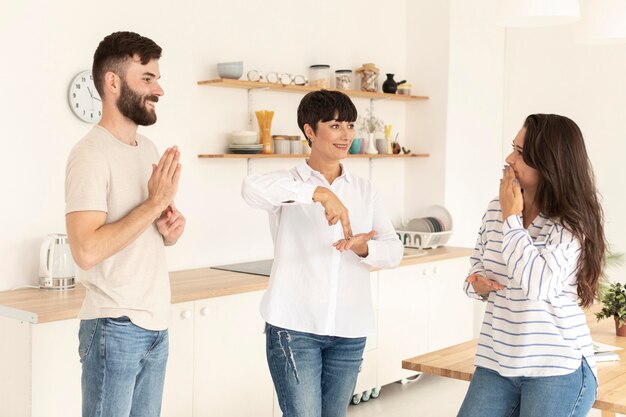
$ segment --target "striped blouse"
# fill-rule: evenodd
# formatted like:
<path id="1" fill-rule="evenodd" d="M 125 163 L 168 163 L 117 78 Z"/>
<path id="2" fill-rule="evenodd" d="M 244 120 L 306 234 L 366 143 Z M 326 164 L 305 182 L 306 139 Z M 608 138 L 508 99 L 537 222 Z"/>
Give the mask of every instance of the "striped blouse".
<path id="1" fill-rule="evenodd" d="M 475 362 L 476 366 L 492 369 L 505 377 L 532 376 L 553 376 L 571 373 L 580 367 L 583 356 L 593 371 L 597 375 L 590 332 L 586 322 L 585 315 L 578 303 L 576 278 L 577 262 L 580 252 L 580 242 L 563 226 L 540 214 L 528 228 L 524 229 L 520 216 L 512 215 L 503 222 L 499 199 L 494 199 L 490 204 L 482 220 L 469 274 L 479 274 L 502 284 L 506 288 L 489 294 L 484 318 L 479 338 Z M 465 283 L 465 293 L 472 298 L 482 299 L 469 283 Z"/>

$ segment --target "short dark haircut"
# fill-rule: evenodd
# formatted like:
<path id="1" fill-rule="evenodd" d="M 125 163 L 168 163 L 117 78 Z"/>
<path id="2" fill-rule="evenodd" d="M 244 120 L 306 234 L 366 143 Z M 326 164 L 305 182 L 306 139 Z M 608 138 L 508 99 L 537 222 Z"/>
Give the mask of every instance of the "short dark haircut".
<path id="1" fill-rule="evenodd" d="M 310 138 L 306 136 L 304 129 L 305 124 L 309 124 L 315 133 L 317 129 L 318 122 L 327 122 L 332 120 L 352 122 L 356 121 L 357 117 L 357 112 L 356 108 L 348 96 L 338 91 L 321 90 L 308 93 L 304 96 L 299 105 L 297 113 L 298 125 L 304 134 L 310 146 L 311 144 Z"/>
<path id="2" fill-rule="evenodd" d="M 94 54 L 92 70 L 95 87 L 102 98 L 103 94 L 103 81 L 105 73 L 111 70 L 124 79 L 125 73 L 125 65 L 129 59 L 133 59 L 136 54 L 143 65 L 147 64 L 151 59 L 159 59 L 163 49 L 150 39 L 133 32 L 125 31 L 119 32 L 115 32 L 105 37 L 98 46 Z"/>

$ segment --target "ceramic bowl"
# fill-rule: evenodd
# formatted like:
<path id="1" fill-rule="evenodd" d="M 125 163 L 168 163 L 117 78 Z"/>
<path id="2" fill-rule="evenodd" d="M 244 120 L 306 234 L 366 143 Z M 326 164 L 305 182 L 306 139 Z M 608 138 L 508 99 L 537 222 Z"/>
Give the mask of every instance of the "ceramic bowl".
<path id="1" fill-rule="evenodd" d="M 230 141 L 232 144 L 243 145 L 250 144 L 254 144 L 258 143 L 258 133 L 255 131 L 234 131 L 230 133 Z"/>
<path id="2" fill-rule="evenodd" d="M 219 63 L 218 62 L 217 67 L 218 74 L 220 78 L 234 79 L 238 79 L 242 76 L 243 72 L 243 64 L 242 60 L 237 62 L 233 62 Z"/>

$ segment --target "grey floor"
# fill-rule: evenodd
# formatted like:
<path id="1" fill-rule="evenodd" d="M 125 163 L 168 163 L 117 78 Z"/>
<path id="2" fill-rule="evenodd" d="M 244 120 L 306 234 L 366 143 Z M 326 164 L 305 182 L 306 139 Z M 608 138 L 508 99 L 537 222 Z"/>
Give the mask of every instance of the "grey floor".
<path id="1" fill-rule="evenodd" d="M 350 405 L 348 413 L 348 417 L 455 417 L 464 397 L 469 383 L 452 379 L 427 375 L 423 375 L 418 381 L 406 384 L 394 383 L 383 387 L 379 397 L 356 405 Z M 592 410 L 587 417 L 600 417 L 600 410 Z"/>

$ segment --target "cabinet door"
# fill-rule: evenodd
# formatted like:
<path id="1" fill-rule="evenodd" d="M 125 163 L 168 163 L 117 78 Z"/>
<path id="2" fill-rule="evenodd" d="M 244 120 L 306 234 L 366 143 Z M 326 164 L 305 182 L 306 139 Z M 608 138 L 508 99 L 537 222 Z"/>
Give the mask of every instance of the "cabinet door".
<path id="1" fill-rule="evenodd" d="M 470 340 L 474 337 L 474 311 L 477 301 L 467 297 L 463 290 L 463 283 L 469 269 L 469 263 L 467 258 L 457 258 L 444 261 L 428 263 L 423 265 L 423 275 L 428 278 L 429 286 L 428 309 L 429 313 L 428 334 L 428 350 L 432 351 Z"/>
<path id="2" fill-rule="evenodd" d="M 193 410 L 192 406 L 193 402 L 194 330 L 194 302 L 188 302 L 171 305 L 172 314 L 169 329 L 169 354 L 166 373 L 161 417 L 191 417 Z"/>
<path id="3" fill-rule="evenodd" d="M 78 339 L 79 319 L 73 319 L 32 325 L 32 417 L 81 417 L 81 368 L 78 351 Z"/>
<path id="4" fill-rule="evenodd" d="M 265 356 L 265 346 L 264 323 L 259 314 L 259 306 L 263 291 L 259 291 L 196 301 L 195 308 L 194 337 L 194 389 L 193 416 L 268 417 L 272 416 L 272 393 L 273 387 Z"/>
<path id="5" fill-rule="evenodd" d="M 381 270 L 378 274 L 378 338 L 377 342 L 378 352 L 377 358 L 378 380 L 378 387 L 415 374 L 415 372 L 403 370 L 401 364 L 401 360 L 427 352 L 428 345 L 427 339 L 428 331 L 428 301 L 429 293 L 427 277 L 423 275 L 420 265 L 412 265 L 390 270 Z"/>

